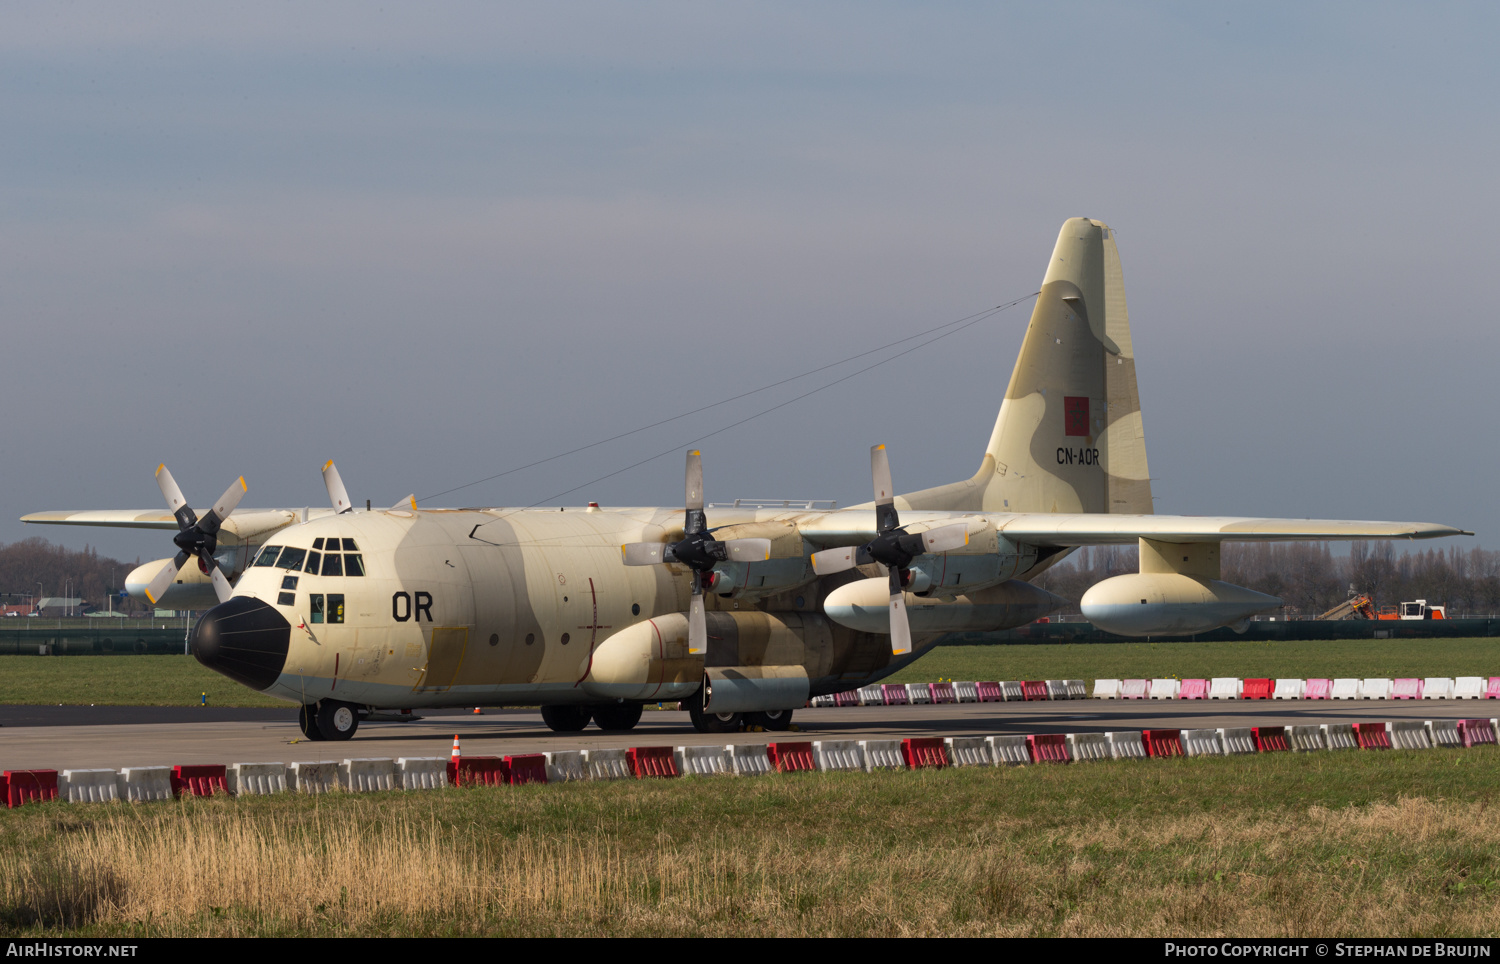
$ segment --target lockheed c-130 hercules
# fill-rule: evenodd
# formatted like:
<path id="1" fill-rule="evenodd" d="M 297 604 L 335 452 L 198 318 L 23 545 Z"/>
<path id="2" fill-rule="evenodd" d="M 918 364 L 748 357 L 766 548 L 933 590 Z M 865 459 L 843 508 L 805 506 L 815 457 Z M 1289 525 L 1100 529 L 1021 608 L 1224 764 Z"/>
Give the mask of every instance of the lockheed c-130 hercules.
<path id="1" fill-rule="evenodd" d="M 1100 581 L 1082 599 L 1083 613 L 1098 627 L 1132 637 L 1237 627 L 1281 600 L 1220 581 L 1220 546 L 1227 541 L 1429 538 L 1469 533 L 1435 524 L 1153 515 L 1132 344 L 1115 237 L 1104 223 L 1075 217 L 1062 226 L 988 445 L 972 478 L 895 496 L 885 446 L 871 450 L 875 502 L 846 509 L 705 507 L 700 453 L 688 452 L 685 508 L 425 509 L 410 498 L 386 510 L 355 510 L 332 462 L 323 468 L 330 510 L 238 510 L 243 478 L 207 513 L 191 510 L 165 466 L 156 475 L 171 512 L 50 512 L 24 516 L 26 522 L 177 529 L 178 556 L 138 568 L 126 585 L 155 603 L 211 588 L 217 602 L 196 623 L 190 645 L 199 662 L 246 685 L 300 706 L 301 729 L 312 739 L 348 739 L 371 711 L 446 706 L 539 705 L 553 730 L 629 730 L 647 702 L 684 701 L 700 731 L 736 730 L 744 719 L 779 730 L 811 696 L 847 690 L 888 675 L 953 632 L 1002 630 L 1028 623 L 1065 604 L 1029 581 L 1079 546 L 1138 543 L 1140 571 Z"/>

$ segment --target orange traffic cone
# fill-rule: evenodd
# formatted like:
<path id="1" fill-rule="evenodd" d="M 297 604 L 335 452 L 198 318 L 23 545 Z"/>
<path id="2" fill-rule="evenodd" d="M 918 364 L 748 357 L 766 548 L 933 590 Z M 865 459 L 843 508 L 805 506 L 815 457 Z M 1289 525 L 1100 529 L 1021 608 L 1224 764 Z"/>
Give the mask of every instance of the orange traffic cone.
<path id="1" fill-rule="evenodd" d="M 482 708 L 476 706 L 473 710 L 473 715 L 482 715 Z"/>
<path id="2" fill-rule="evenodd" d="M 461 754 L 458 734 L 455 735 L 450 759 L 455 763 L 461 759 Z"/>

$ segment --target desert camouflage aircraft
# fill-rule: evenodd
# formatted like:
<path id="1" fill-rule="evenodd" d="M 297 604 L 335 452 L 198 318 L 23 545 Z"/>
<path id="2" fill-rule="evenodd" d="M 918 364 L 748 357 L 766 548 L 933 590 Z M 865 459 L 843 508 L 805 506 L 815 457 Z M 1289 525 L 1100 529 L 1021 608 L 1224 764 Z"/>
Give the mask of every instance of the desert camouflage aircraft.
<path id="1" fill-rule="evenodd" d="M 171 512 L 50 512 L 24 516 L 26 522 L 176 529 L 177 557 L 137 568 L 127 585 L 154 603 L 211 606 L 192 631 L 191 647 L 199 662 L 252 688 L 301 706 L 301 726 L 311 739 L 348 739 L 370 712 L 424 707 L 537 704 L 553 730 L 630 730 L 646 702 L 685 701 L 698 730 L 736 730 L 743 719 L 781 730 L 810 696 L 846 690 L 885 677 L 951 633 L 1018 627 L 1059 608 L 1064 601 L 1028 582 L 1078 546 L 1138 542 L 1141 570 L 1098 582 L 1083 597 L 1083 612 L 1100 628 L 1127 635 L 1190 633 L 1238 625 L 1281 600 L 1220 581 L 1219 548 L 1226 541 L 1428 538 L 1461 534 L 1459 529 L 1433 524 L 1154 515 L 1131 338 L 1116 243 L 1106 224 L 1076 217 L 1062 227 L 989 443 L 972 478 L 902 496 L 894 495 L 886 448 L 872 449 L 873 503 L 852 508 L 705 506 L 700 453 L 687 453 L 685 508 L 425 509 L 412 498 L 385 510 L 355 510 L 331 461 L 323 472 L 332 507 L 322 510 L 237 510 L 243 478 L 201 516 L 190 508 L 165 466 L 156 475 Z"/>

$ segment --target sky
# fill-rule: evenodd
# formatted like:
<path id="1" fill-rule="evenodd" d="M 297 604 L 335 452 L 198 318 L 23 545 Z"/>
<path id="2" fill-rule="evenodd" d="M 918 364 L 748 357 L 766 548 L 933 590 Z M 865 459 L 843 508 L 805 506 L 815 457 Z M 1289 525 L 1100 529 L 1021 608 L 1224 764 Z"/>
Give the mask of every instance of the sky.
<path id="1" fill-rule="evenodd" d="M 243 474 L 247 506 L 323 506 L 322 462 L 334 458 L 354 500 L 389 506 L 410 492 L 429 505 L 681 505 L 683 450 L 703 448 L 707 497 L 869 500 L 868 446 L 887 443 L 898 491 L 967 478 L 979 463 L 1030 312 L 1025 303 L 929 345 L 919 339 L 722 406 L 710 405 L 1035 292 L 1063 220 L 1091 216 L 1116 229 L 1130 311 L 1157 512 L 1428 521 L 1476 531 L 1456 545 L 1500 548 L 1491 411 L 1499 334 L 1487 294 L 1496 258 L 1500 7 L 1480 4 L 704 4 L 14 3 L 0 8 L 0 323 L 5 345 L 0 401 L 10 439 L 0 466 L 0 542 L 35 536 L 128 559 L 170 555 L 165 533 L 22 526 L 27 511 L 162 505 L 152 472 L 165 461 L 193 504 L 206 505 Z M 685 418 L 517 472 L 533 462 L 685 413 Z M 916 351 L 832 385 L 864 366 L 916 346 Z"/>

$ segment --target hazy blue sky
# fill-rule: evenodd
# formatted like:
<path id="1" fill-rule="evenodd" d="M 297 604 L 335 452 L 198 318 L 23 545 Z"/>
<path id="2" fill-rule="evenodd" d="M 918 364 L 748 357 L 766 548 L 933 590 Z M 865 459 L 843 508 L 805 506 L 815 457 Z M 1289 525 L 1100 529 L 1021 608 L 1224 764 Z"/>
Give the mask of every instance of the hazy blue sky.
<path id="1" fill-rule="evenodd" d="M 861 4 L 6 4 L 0 11 L 0 310 L 6 338 L 0 400 L 10 439 L 0 470 L 0 541 L 38 535 L 131 558 L 168 555 L 165 535 L 22 527 L 15 517 L 41 509 L 157 507 L 153 468 L 165 460 L 194 503 L 206 504 L 243 472 L 250 506 L 324 504 L 320 464 L 334 457 L 355 500 L 425 496 L 718 399 L 1035 291 L 1062 220 L 1093 216 L 1117 228 L 1139 364 L 1147 442 L 1159 512 L 1425 520 L 1475 529 L 1481 546 L 1500 549 L 1492 413 L 1499 333 L 1493 320 L 1499 82 L 1494 5 L 1264 4 Z M 867 447 L 888 443 L 898 490 L 966 478 L 978 464 L 1030 311 L 1028 305 L 703 443 L 708 497 L 869 498 Z M 698 436 L 798 393 L 815 379 L 435 500 L 435 504 L 527 505 L 665 449 L 674 454 L 562 498 L 620 504 L 681 503 L 681 449 Z"/>

